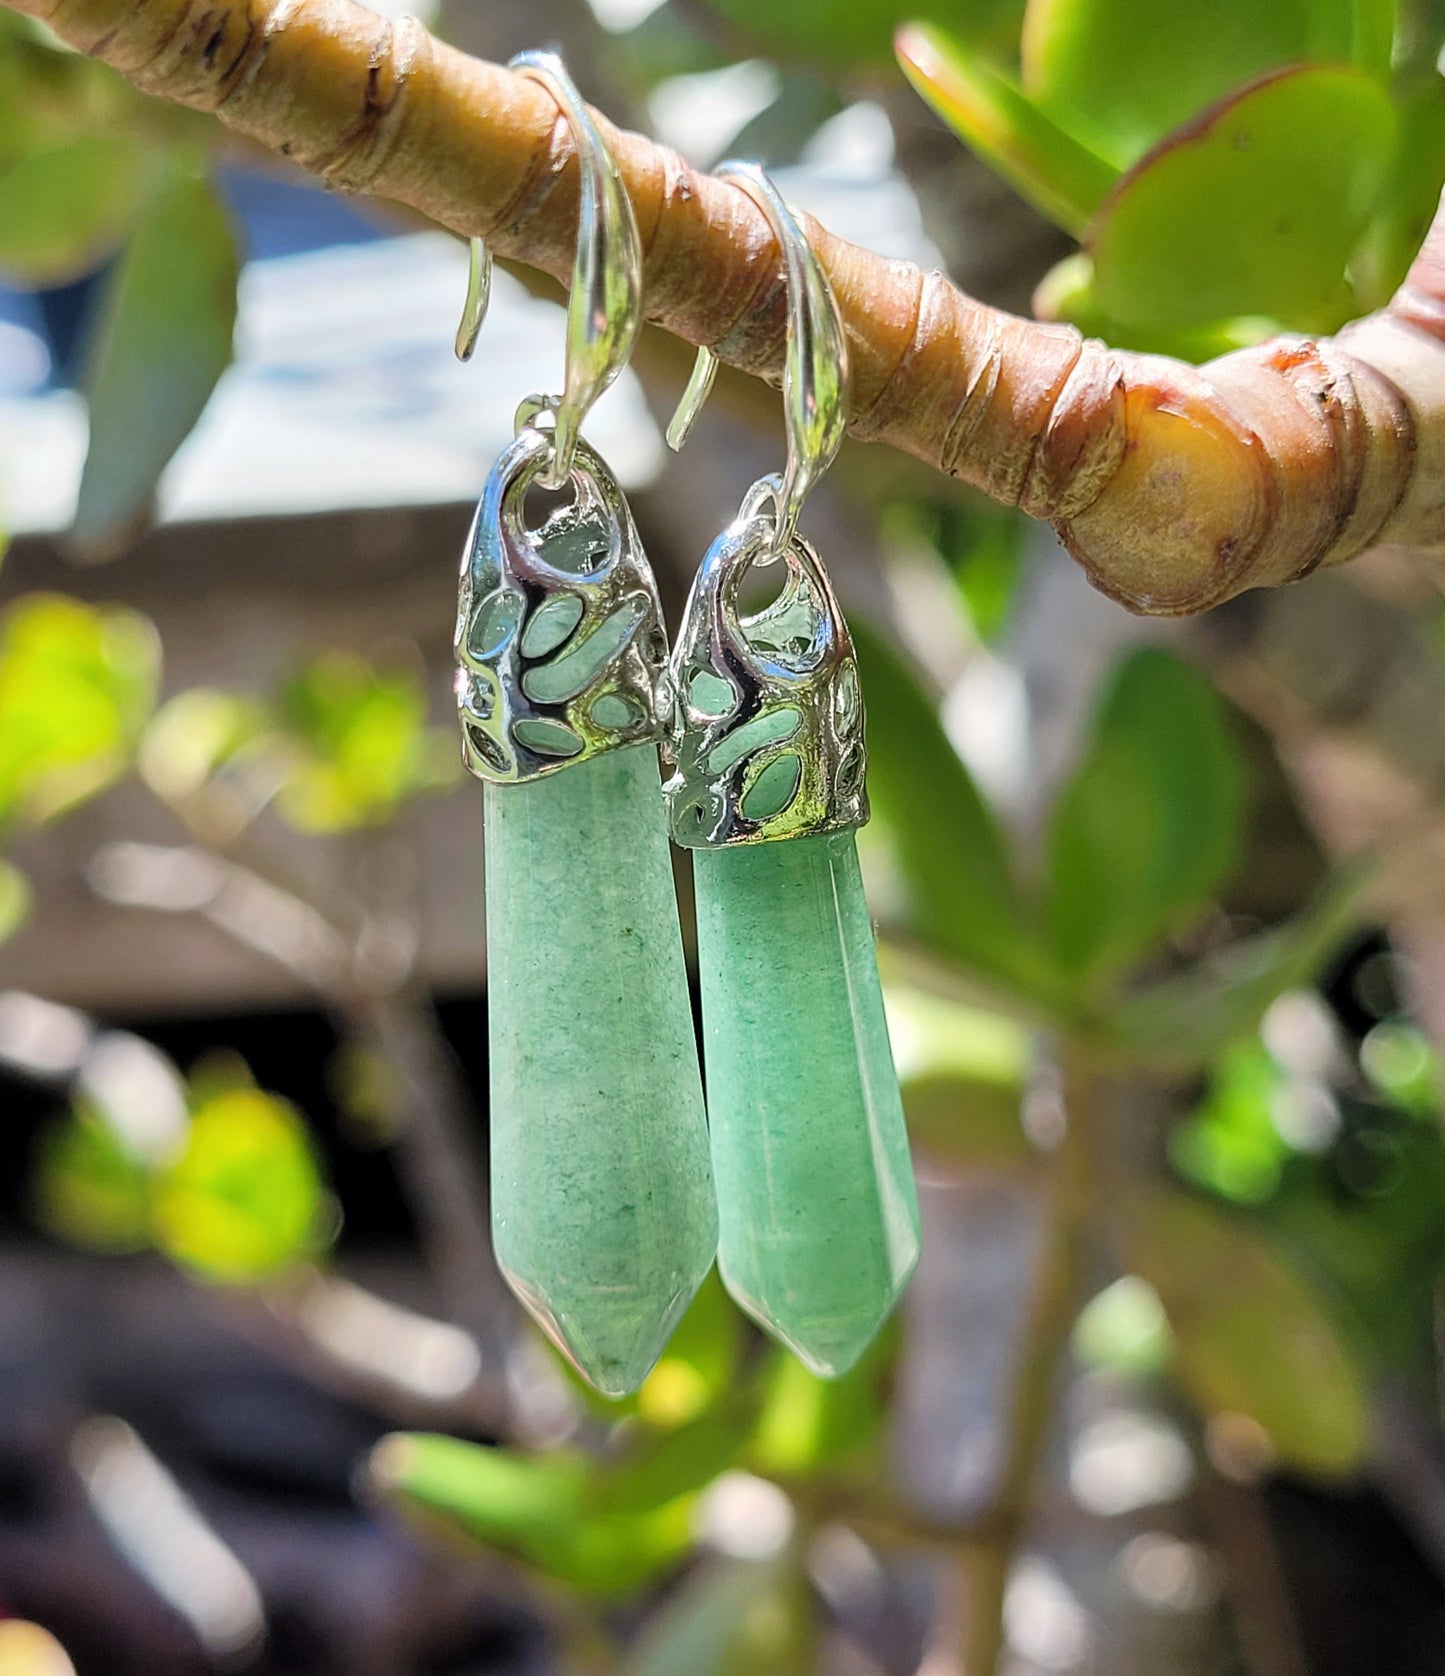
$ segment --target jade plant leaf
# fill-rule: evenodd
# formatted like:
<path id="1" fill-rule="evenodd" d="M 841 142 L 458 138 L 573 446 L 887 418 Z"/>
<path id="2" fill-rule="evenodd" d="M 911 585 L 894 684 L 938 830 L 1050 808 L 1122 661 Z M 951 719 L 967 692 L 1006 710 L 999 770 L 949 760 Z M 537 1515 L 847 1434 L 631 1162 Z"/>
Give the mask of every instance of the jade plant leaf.
<path id="1" fill-rule="evenodd" d="M 179 176 L 152 194 L 109 282 L 91 348 L 85 387 L 90 413 L 90 444 L 82 474 L 72 534 L 79 547 L 104 556 L 120 548 L 148 518 L 159 475 L 195 424 L 231 357 L 239 260 L 228 214 L 205 181 Z"/>
<path id="2" fill-rule="evenodd" d="M 1268 315 L 1299 331 L 1333 330 L 1355 311 L 1345 268 L 1383 189 L 1394 151 L 1396 121 L 1392 104 L 1377 82 L 1356 68 L 1288 69 L 1219 103 L 1196 122 L 1172 134 L 1122 179 L 1100 208 L 1085 238 L 1093 260 L 1093 293 L 1101 310 L 1128 325 L 1155 331 L 1178 331 L 1241 315 Z"/>
<path id="3" fill-rule="evenodd" d="M 1024 9 L 1023 0 L 975 0 L 963 7 L 955 0 L 792 0 L 784 6 L 773 0 L 705 0 L 705 9 L 733 29 L 740 47 L 763 52 L 786 62 L 805 63 L 836 71 L 858 66 L 886 66 L 892 37 L 899 25 L 912 21 L 945 24 L 968 43 L 1002 50 L 1016 40 Z"/>
<path id="4" fill-rule="evenodd" d="M 642 1512 L 606 1512 L 589 1507 L 589 1483 L 598 1469 L 582 1455 L 567 1450 L 532 1457 L 434 1434 L 397 1434 L 379 1443 L 370 1460 L 370 1484 L 382 1500 L 427 1532 L 465 1549 L 501 1552 L 524 1561 L 554 1579 L 597 1594 L 629 1593 L 679 1562 L 692 1549 L 695 1496 L 683 1496 Z"/>
<path id="5" fill-rule="evenodd" d="M 870 795 L 891 839 L 911 898 L 913 928 L 920 939 L 1007 983 L 1034 994 L 1049 990 L 1052 971 L 1027 916 L 1011 871 L 1004 836 L 972 778 L 943 731 L 936 708 L 901 657 L 865 624 L 853 625 L 867 710 Z"/>
<path id="6" fill-rule="evenodd" d="M 124 771 L 131 749 L 151 709 L 159 676 L 159 646 L 151 623 L 137 614 L 120 608 L 92 607 L 57 594 L 29 594 L 14 601 L 0 616 L 0 827 L 8 821 L 44 822 L 96 792 Z"/>
<path id="7" fill-rule="evenodd" d="M 390 819 L 401 800 L 412 793 L 451 785 L 460 772 L 452 731 L 426 727 L 426 698 L 418 671 L 406 668 L 377 669 L 355 653 L 334 650 L 318 657 L 283 688 L 277 708 L 293 754 L 290 772 L 280 793 L 279 808 L 287 820 L 305 832 L 333 832 Z"/>
<path id="8" fill-rule="evenodd" d="M 1279 1246 L 1241 1217 L 1176 1192 L 1133 1189 L 1118 1222 L 1121 1264 L 1152 1285 L 1165 1309 L 1175 1340 L 1174 1368 L 1181 1383 L 1205 1414 L 1241 1414 L 1251 1418 L 1266 1432 L 1282 1461 L 1298 1469 L 1326 1475 L 1346 1473 L 1360 1466 L 1367 1448 L 1370 1423 L 1367 1384 L 1363 1369 L 1329 1307 Z"/>
<path id="9" fill-rule="evenodd" d="M 1114 673 L 1100 703 L 1086 754 L 1054 805 L 1048 835 L 1048 920 L 1058 960 L 1084 982 L 1122 969 L 1147 950 L 1167 928 L 1201 906 L 1232 865 L 1239 846 L 1243 794 L 1242 773 L 1222 702 L 1204 676 L 1161 648 L 1144 648 L 1127 657 Z"/>
<path id="10" fill-rule="evenodd" d="M 1018 85 L 983 56 L 975 56 L 954 34 L 941 28 L 912 23 L 897 33 L 894 47 L 901 68 L 918 93 L 953 130 L 1031 204 L 1070 233 L 1080 234 L 1117 179 L 1117 168 L 1051 118 L 1025 95 Z"/>
<path id="11" fill-rule="evenodd" d="M 0 269 L 28 287 L 63 286 L 89 273 L 120 244 L 137 219 L 147 187 L 147 151 L 140 143 L 125 136 L 89 135 L 26 153 L 0 177 Z"/>
<path id="12" fill-rule="evenodd" d="M 255 1283 L 314 1256 L 326 1242 L 330 1205 L 304 1122 L 289 1104 L 259 1090 L 242 1088 L 211 1098 L 193 1114 L 182 1153 L 158 1174 L 153 1193 L 153 1231 L 156 1244 L 169 1258 L 209 1279 L 221 1283 Z"/>
<path id="13" fill-rule="evenodd" d="M 1021 38 L 1022 81 L 1026 94 L 1062 126 L 1083 137 L 1116 166 L 1129 167 L 1149 146 L 1258 75 L 1290 64 L 1354 64 L 1382 78 L 1388 71 L 1394 23 L 1394 0 L 1218 0 L 1207 8 L 1162 4 L 1154 0 L 1028 0 Z"/>

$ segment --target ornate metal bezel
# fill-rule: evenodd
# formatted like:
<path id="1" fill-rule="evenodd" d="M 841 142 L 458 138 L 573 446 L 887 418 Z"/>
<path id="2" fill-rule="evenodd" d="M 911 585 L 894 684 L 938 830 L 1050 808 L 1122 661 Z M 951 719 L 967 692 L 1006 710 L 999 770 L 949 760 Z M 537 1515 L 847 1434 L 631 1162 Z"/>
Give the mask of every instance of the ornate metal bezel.
<path id="1" fill-rule="evenodd" d="M 578 439 L 568 481 L 572 498 L 533 528 L 527 523 L 527 493 L 544 478 L 554 458 L 551 434 L 526 424 L 490 472 L 463 554 L 456 634 L 456 690 L 465 765 L 472 774 L 490 783 L 524 783 L 619 747 L 665 738 L 673 704 L 666 640 L 655 582 L 620 486 L 595 451 Z"/>
<path id="2" fill-rule="evenodd" d="M 747 499 L 738 519 L 711 545 L 694 582 L 671 663 L 677 710 L 667 749 L 670 773 L 664 788 L 673 840 L 683 847 L 710 847 L 788 839 L 853 829 L 868 820 L 863 702 L 853 644 L 827 575 L 811 545 L 794 535 L 778 556 L 787 573 L 777 599 L 753 617 L 740 615 L 738 596 L 748 569 L 771 554 L 776 537 L 775 519 L 757 510 L 763 493 L 776 500 L 776 486 L 766 478 Z"/>

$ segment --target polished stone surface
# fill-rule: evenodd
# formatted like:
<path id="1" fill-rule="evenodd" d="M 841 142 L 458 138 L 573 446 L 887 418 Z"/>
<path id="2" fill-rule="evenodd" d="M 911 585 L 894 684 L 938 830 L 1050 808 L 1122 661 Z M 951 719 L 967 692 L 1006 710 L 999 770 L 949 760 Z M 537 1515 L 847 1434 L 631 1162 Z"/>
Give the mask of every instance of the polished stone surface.
<path id="1" fill-rule="evenodd" d="M 654 746 L 642 745 L 610 752 L 530 783 L 485 787 L 491 1082 L 491 1154 L 494 1246 L 510 1285 L 556 1343 L 597 1389 L 614 1397 L 640 1386 L 711 1264 L 716 1248 L 716 1217 L 705 1116 Z"/>
<path id="2" fill-rule="evenodd" d="M 871 928 L 852 831 L 834 835 L 694 851 L 707 1084 L 720 1219 L 719 1267 L 730 1292 L 747 1311 L 821 1376 L 837 1376 L 854 1364 L 885 1321 L 911 1275 L 919 1253 L 918 1206 L 898 1085 L 890 1051 Z"/>

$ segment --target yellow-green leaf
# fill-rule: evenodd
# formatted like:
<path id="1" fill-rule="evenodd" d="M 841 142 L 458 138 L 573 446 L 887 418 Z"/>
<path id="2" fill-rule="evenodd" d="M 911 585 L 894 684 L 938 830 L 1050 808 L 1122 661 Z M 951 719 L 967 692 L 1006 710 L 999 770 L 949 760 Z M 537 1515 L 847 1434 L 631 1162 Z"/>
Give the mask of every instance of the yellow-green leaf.
<path id="1" fill-rule="evenodd" d="M 159 647 L 151 623 L 133 612 L 111 607 L 92 607 L 58 595 L 32 594 L 14 601 L 0 617 L 0 820 L 44 821 L 98 790 L 125 770 L 131 749 L 152 706 L 159 675 Z"/>
<path id="2" fill-rule="evenodd" d="M 327 1234 L 328 1199 L 304 1122 L 288 1103 L 256 1089 L 238 1088 L 209 1099 L 192 1117 L 184 1152 L 162 1172 L 156 1184 L 153 1220 L 156 1245 L 175 1261 L 218 1283 L 249 1283 L 268 1278 L 315 1254 Z"/>
<path id="3" fill-rule="evenodd" d="M 1207 8 L 1145 0 L 1028 0 L 1021 41 L 1023 84 L 1028 95 L 1061 124 L 1087 137 L 1103 155 L 1127 168 L 1152 144 L 1261 73 L 1289 65 L 1355 63 L 1381 77 L 1389 71 L 1394 0 L 1213 0 Z"/>
<path id="4" fill-rule="evenodd" d="M 987 59 L 976 55 L 942 28 L 910 25 L 897 34 L 894 48 L 905 75 L 928 104 L 961 138 L 1038 210 L 1069 232 L 1080 234 L 1118 177 L 1118 170 L 1084 142 L 1065 130 L 1026 97 L 1017 85 Z"/>
<path id="5" fill-rule="evenodd" d="M 91 272 L 117 248 L 137 220 L 147 187 L 148 152 L 139 142 L 126 135 L 88 135 L 26 153 L 0 176 L 0 270 L 27 287 L 51 287 L 70 283 Z"/>
<path id="6" fill-rule="evenodd" d="M 1124 177 L 1100 208 L 1087 234 L 1094 270 L 1094 295 L 1104 312 L 1136 328 L 1168 332 L 1201 327 L 1235 316 L 1264 314 L 1303 331 L 1331 330 L 1352 314 L 1356 304 L 1346 281 L 1346 265 L 1381 195 L 1394 152 L 1396 120 L 1389 99 L 1376 80 L 1355 68 L 1331 67 L 1285 70 L 1221 102 L 1197 122 L 1171 135 Z"/>

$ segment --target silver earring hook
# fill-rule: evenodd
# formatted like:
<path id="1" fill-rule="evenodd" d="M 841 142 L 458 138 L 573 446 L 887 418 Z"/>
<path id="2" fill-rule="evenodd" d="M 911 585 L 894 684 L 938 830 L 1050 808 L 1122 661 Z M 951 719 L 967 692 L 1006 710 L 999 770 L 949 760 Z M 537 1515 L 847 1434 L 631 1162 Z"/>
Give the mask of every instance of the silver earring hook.
<path id="1" fill-rule="evenodd" d="M 466 298 L 455 341 L 455 354 L 460 361 L 466 362 L 472 359 L 489 304 L 493 269 L 491 252 L 479 236 L 469 239 L 469 266 Z"/>
<path id="2" fill-rule="evenodd" d="M 640 236 L 631 202 L 608 145 L 558 55 L 529 51 L 516 55 L 508 66 L 544 86 L 567 118 L 577 153 L 580 182 L 579 232 L 568 306 L 565 386 L 560 398 L 528 398 L 519 409 L 519 426 L 545 410 L 553 413 L 553 456 L 548 470 L 538 475 L 544 488 L 561 488 L 571 469 L 580 425 L 593 403 L 614 381 L 630 357 L 641 322 L 642 265 Z M 467 298 L 455 345 L 460 359 L 469 359 L 485 315 L 492 262 L 480 239 L 472 239 Z"/>
<path id="3" fill-rule="evenodd" d="M 848 356 L 843 321 L 827 277 L 796 218 L 770 178 L 756 164 L 728 161 L 714 172 L 742 188 L 764 213 L 784 257 L 789 299 L 788 333 L 783 385 L 788 449 L 787 467 L 781 479 L 769 478 L 754 486 L 745 504 L 755 504 L 764 485 L 778 508 L 770 556 L 776 556 L 792 541 L 804 499 L 835 458 L 846 427 Z M 711 388 L 719 362 L 711 348 L 700 346 L 691 377 L 666 435 L 669 446 L 679 451 Z"/>

